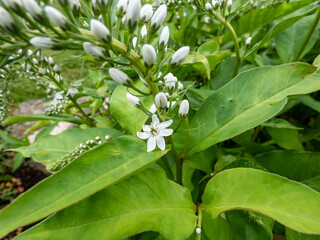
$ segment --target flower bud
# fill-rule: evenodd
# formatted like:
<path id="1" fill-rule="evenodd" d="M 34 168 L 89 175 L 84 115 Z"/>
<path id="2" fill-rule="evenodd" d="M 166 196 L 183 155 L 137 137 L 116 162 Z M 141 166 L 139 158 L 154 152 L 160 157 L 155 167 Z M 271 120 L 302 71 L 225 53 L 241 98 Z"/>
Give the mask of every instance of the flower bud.
<path id="1" fill-rule="evenodd" d="M 132 43 L 134 49 L 135 48 L 137 43 L 137 37 L 135 37 L 132 39 Z"/>
<path id="2" fill-rule="evenodd" d="M 135 107 L 140 108 L 142 105 L 141 101 L 137 97 L 133 95 L 128 92 L 126 96 L 127 96 L 128 101 L 135 106 Z"/>
<path id="3" fill-rule="evenodd" d="M 249 46 L 251 44 L 252 38 L 253 37 L 248 37 L 246 40 L 246 45 Z"/>
<path id="4" fill-rule="evenodd" d="M 132 82 L 132 80 L 123 72 L 115 68 L 110 68 L 109 70 L 109 74 L 113 80 L 120 84 L 127 86 L 130 86 Z"/>
<path id="5" fill-rule="evenodd" d="M 155 97 L 155 103 L 159 108 L 163 108 L 163 109 L 167 107 L 168 101 L 166 96 L 163 92 L 159 92 Z"/>
<path id="6" fill-rule="evenodd" d="M 170 91 L 174 90 L 177 82 L 178 80 L 172 73 L 168 73 L 165 77 L 164 75 L 165 84 L 166 88 Z"/>
<path id="7" fill-rule="evenodd" d="M 141 8 L 140 13 L 140 20 L 145 22 L 150 20 L 153 14 L 153 10 L 152 5 L 148 4 L 146 4 Z"/>
<path id="8" fill-rule="evenodd" d="M 35 58 L 33 58 L 32 61 L 34 65 L 38 65 L 38 60 Z"/>
<path id="9" fill-rule="evenodd" d="M 69 0 L 69 7 L 70 7 L 72 11 L 79 12 L 81 7 L 79 0 Z"/>
<path id="10" fill-rule="evenodd" d="M 162 31 L 159 37 L 159 46 L 162 48 L 166 47 L 169 39 L 169 30 L 168 26 L 165 26 Z"/>
<path id="11" fill-rule="evenodd" d="M 228 0 L 227 5 L 228 9 L 231 10 L 232 4 L 232 0 Z"/>
<path id="12" fill-rule="evenodd" d="M 208 1 L 205 5 L 206 10 L 208 10 L 208 11 L 212 9 L 212 6 Z"/>
<path id="13" fill-rule="evenodd" d="M 7 10 L 0 6 L 0 26 L 4 28 L 4 29 L 13 30 L 14 30 L 15 26 L 15 22 L 13 18 L 11 16 L 7 11 Z"/>
<path id="14" fill-rule="evenodd" d="M 14 11 L 18 11 L 22 8 L 22 4 L 21 0 L 3 0 L 3 3 L 9 8 Z"/>
<path id="15" fill-rule="evenodd" d="M 127 21 L 129 29 L 132 32 L 134 30 L 137 25 L 138 21 L 140 17 L 141 4 L 140 0 L 130 0 L 128 5 L 127 12 Z"/>
<path id="16" fill-rule="evenodd" d="M 119 0 L 118 4 L 117 4 L 116 8 L 118 15 L 116 16 L 121 17 L 122 17 L 124 13 L 125 14 L 127 10 L 127 4 L 128 4 L 127 0 Z"/>
<path id="17" fill-rule="evenodd" d="M 217 0 L 212 0 L 212 5 L 214 9 L 216 9 L 220 6 L 220 2 Z"/>
<path id="18" fill-rule="evenodd" d="M 30 15 L 34 18 L 37 19 L 37 20 L 42 18 L 42 10 L 41 8 L 35 0 L 22 0 L 25 8 Z"/>
<path id="19" fill-rule="evenodd" d="M 92 0 L 91 4 L 93 11 L 96 11 L 94 12 L 98 11 L 98 7 L 97 0 Z"/>
<path id="20" fill-rule="evenodd" d="M 54 45 L 54 41 L 49 38 L 45 37 L 34 37 L 29 40 L 30 44 L 31 44 L 37 48 L 44 49 L 52 49 Z"/>
<path id="21" fill-rule="evenodd" d="M 86 53 L 93 58 L 99 60 L 99 59 L 104 57 L 104 54 L 101 48 L 88 42 L 84 42 L 83 45 L 83 47 Z"/>
<path id="22" fill-rule="evenodd" d="M 146 67 L 151 68 L 154 64 L 156 60 L 156 54 L 155 50 L 152 45 L 146 44 L 142 47 L 142 55 L 144 62 L 146 66 Z"/>
<path id="23" fill-rule="evenodd" d="M 160 27 L 166 17 L 167 11 L 167 6 L 164 4 L 162 4 L 156 11 L 153 16 L 151 20 L 151 28 L 153 31 L 157 31 Z"/>
<path id="24" fill-rule="evenodd" d="M 54 61 L 52 57 L 51 56 L 48 58 L 48 62 L 52 67 L 54 65 Z"/>
<path id="25" fill-rule="evenodd" d="M 197 227 L 196 230 L 196 234 L 200 235 L 201 233 L 201 228 Z"/>
<path id="26" fill-rule="evenodd" d="M 190 49 L 189 46 L 185 46 L 183 47 L 182 47 L 175 52 L 172 57 L 170 61 L 170 65 L 173 67 L 177 67 L 178 66 L 184 61 L 188 54 Z"/>
<path id="27" fill-rule="evenodd" d="M 108 29 L 104 24 L 97 20 L 93 19 L 91 19 L 90 22 L 90 30 L 95 38 L 106 43 L 110 43 L 112 39 L 112 35 L 111 35 L 109 30 Z"/>
<path id="28" fill-rule="evenodd" d="M 102 8 L 102 9 L 107 7 L 112 4 L 112 0 L 97 0 L 97 3 L 100 8 Z"/>
<path id="29" fill-rule="evenodd" d="M 189 109 L 189 104 L 188 100 L 183 100 L 181 103 L 179 110 L 179 116 L 180 118 L 184 118 L 188 115 Z"/>
<path id="30" fill-rule="evenodd" d="M 147 30 L 146 25 L 143 25 L 142 29 L 141 27 L 141 36 L 142 40 L 145 40 L 147 36 Z"/>
<path id="31" fill-rule="evenodd" d="M 180 82 L 178 82 L 178 90 L 181 91 L 185 88 L 184 87 L 182 83 Z"/>
<path id="32" fill-rule="evenodd" d="M 53 7 L 49 6 L 46 6 L 44 9 L 50 20 L 57 25 L 62 29 L 64 30 L 67 29 L 67 21 L 64 15 L 59 11 Z"/>
<path id="33" fill-rule="evenodd" d="M 54 72 L 59 73 L 60 71 L 60 69 L 58 65 L 56 65 L 58 64 L 54 65 L 53 70 Z"/>

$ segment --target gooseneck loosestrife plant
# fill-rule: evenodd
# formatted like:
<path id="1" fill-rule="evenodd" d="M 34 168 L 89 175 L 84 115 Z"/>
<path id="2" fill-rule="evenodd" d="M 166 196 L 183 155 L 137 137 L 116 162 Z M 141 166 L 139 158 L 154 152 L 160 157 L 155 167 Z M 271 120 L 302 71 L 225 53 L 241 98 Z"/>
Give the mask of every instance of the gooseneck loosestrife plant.
<path id="1" fill-rule="evenodd" d="M 319 135 L 315 131 L 318 120 L 308 107 L 319 113 L 318 91 L 320 87 L 320 81 L 318 49 L 311 50 L 313 46 L 319 46 L 320 2 L 309 0 L 285 1 L 238 1 L 234 0 L 145 2 L 140 0 L 61 0 L 57 1 L 15 0 L 1 0 L 0 5 L 0 121 L 5 124 L 39 120 L 32 130 L 45 126 L 33 144 L 26 139 L 15 151 L 42 163 L 53 174 L 23 194 L 0 212 L 0 237 L 19 227 L 41 221 L 14 239 L 168 239 L 172 240 L 199 239 L 272 239 L 272 232 L 286 234 L 288 239 L 303 239 L 296 236 L 311 237 L 320 234 Z M 37 89 L 45 90 L 48 103 L 46 113 L 15 116 L 9 114 L 11 87 L 21 78 L 31 80 Z M 49 135 L 56 122 L 71 122 L 74 127 L 57 135 Z M 66 67 L 56 55 L 76 64 L 77 79 L 68 76 Z M 306 109 L 303 122 L 291 112 L 299 102 Z"/>

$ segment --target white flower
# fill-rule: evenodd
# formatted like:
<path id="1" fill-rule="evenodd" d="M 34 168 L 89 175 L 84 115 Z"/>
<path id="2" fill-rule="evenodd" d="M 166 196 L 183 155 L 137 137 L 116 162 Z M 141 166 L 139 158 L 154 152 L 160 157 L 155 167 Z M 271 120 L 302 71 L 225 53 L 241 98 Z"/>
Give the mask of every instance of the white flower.
<path id="1" fill-rule="evenodd" d="M 37 48 L 44 49 L 49 49 L 53 48 L 54 42 L 54 41 L 49 38 L 45 37 L 34 37 L 29 40 L 29 41 L 31 44 Z"/>
<path id="2" fill-rule="evenodd" d="M 127 86 L 131 84 L 132 82 L 132 80 L 123 72 L 115 68 L 110 68 L 109 70 L 109 74 L 113 80 L 120 84 Z"/>
<path id="3" fill-rule="evenodd" d="M 64 15 L 59 11 L 53 7 L 49 6 L 45 6 L 45 8 L 44 9 L 50 20 L 61 28 L 66 28 L 66 19 Z"/>
<path id="4" fill-rule="evenodd" d="M 159 46 L 164 47 L 167 45 L 169 38 L 169 30 L 168 26 L 165 26 L 162 31 L 159 37 Z"/>
<path id="5" fill-rule="evenodd" d="M 99 59 L 104 57 L 104 54 L 101 48 L 95 45 L 88 42 L 84 42 L 83 45 L 83 47 L 86 53 L 90 56 L 96 59 Z"/>
<path id="6" fill-rule="evenodd" d="M 201 228 L 197 227 L 196 230 L 196 234 L 200 235 L 201 233 Z"/>
<path id="7" fill-rule="evenodd" d="M 251 44 L 252 38 L 253 37 L 248 37 L 246 40 L 246 44 L 247 46 Z"/>
<path id="8" fill-rule="evenodd" d="M 227 5 L 228 8 L 230 9 L 232 6 L 232 0 L 228 0 Z"/>
<path id="9" fill-rule="evenodd" d="M 208 1 L 205 5 L 205 7 L 208 11 L 212 9 L 212 6 Z"/>
<path id="10" fill-rule="evenodd" d="M 54 61 L 52 57 L 51 56 L 48 58 L 48 62 L 52 67 L 54 65 Z"/>
<path id="11" fill-rule="evenodd" d="M 175 52 L 172 57 L 170 61 L 170 65 L 173 67 L 177 67 L 178 66 L 184 61 L 188 54 L 190 49 L 189 46 L 185 46 L 183 47 L 182 47 Z"/>
<path id="12" fill-rule="evenodd" d="M 57 73 L 60 72 L 60 69 L 58 65 L 56 64 L 55 66 L 54 64 L 53 71 Z"/>
<path id="13" fill-rule="evenodd" d="M 185 118 L 187 115 L 189 111 L 189 104 L 188 100 L 183 100 L 180 106 L 179 111 L 179 115 L 181 118 Z"/>
<path id="14" fill-rule="evenodd" d="M 180 82 L 178 82 L 178 90 L 181 91 L 185 88 L 184 87 L 182 83 Z"/>
<path id="15" fill-rule="evenodd" d="M 167 6 L 164 4 L 162 4 L 156 11 L 153 16 L 151 20 L 151 29 L 154 31 L 158 30 L 166 17 L 167 13 Z"/>
<path id="16" fill-rule="evenodd" d="M 91 5 L 93 10 L 96 11 L 98 10 L 97 0 L 92 0 Z"/>
<path id="17" fill-rule="evenodd" d="M 220 6 L 220 2 L 217 0 L 212 0 L 212 6 L 216 9 Z"/>
<path id="18" fill-rule="evenodd" d="M 11 16 L 7 11 L 7 10 L 0 6 L 0 26 L 2 26 L 4 28 L 8 28 L 12 30 L 14 29 L 15 22 Z"/>
<path id="19" fill-rule="evenodd" d="M 143 21 L 149 21 L 151 18 L 153 14 L 153 10 L 152 5 L 148 4 L 146 4 L 141 8 L 140 13 L 140 20 Z"/>
<path id="20" fill-rule="evenodd" d="M 38 65 L 38 60 L 35 58 L 33 58 L 32 61 L 34 65 Z"/>
<path id="21" fill-rule="evenodd" d="M 168 103 L 167 97 L 163 92 L 159 92 L 155 97 L 155 104 L 160 108 L 166 108 Z"/>
<path id="22" fill-rule="evenodd" d="M 168 74 L 164 76 L 165 84 L 166 88 L 170 91 L 174 90 L 175 87 L 178 80 L 172 73 L 168 73 Z"/>
<path id="23" fill-rule="evenodd" d="M 159 119 L 158 118 L 156 114 L 152 115 L 152 121 L 150 125 L 143 125 L 143 132 L 137 132 L 137 136 L 141 139 L 148 139 L 147 144 L 147 152 L 149 152 L 153 151 L 158 145 L 159 149 L 164 150 L 165 148 L 165 141 L 164 137 L 169 136 L 173 133 L 173 129 L 167 129 L 172 123 L 173 121 L 171 120 L 163 122 L 160 123 Z"/>
<path id="24" fill-rule="evenodd" d="M 144 41 L 146 39 L 147 35 L 147 30 L 146 25 L 143 25 L 142 29 L 141 27 L 141 37 Z"/>
<path id="25" fill-rule="evenodd" d="M 145 65 L 149 68 L 151 68 L 154 64 L 156 60 L 156 54 L 155 50 L 152 45 L 146 44 L 142 46 L 142 55 Z"/>
<path id="26" fill-rule="evenodd" d="M 69 0 L 69 5 L 72 10 L 74 10 L 79 11 L 81 6 L 80 7 L 80 3 L 79 0 Z"/>
<path id="27" fill-rule="evenodd" d="M 76 88 L 72 87 L 67 91 L 66 96 L 70 96 L 69 95 L 72 97 L 79 93 L 78 89 Z"/>
<path id="28" fill-rule="evenodd" d="M 128 101 L 135 106 L 135 107 L 140 108 L 142 104 L 140 100 L 135 96 L 131 94 L 128 92 L 126 96 L 127 96 Z"/>
<path id="29" fill-rule="evenodd" d="M 3 0 L 3 2 L 7 7 L 13 9 L 11 10 L 16 11 L 18 10 L 22 7 L 22 3 L 21 0 Z"/>
<path id="30" fill-rule="evenodd" d="M 127 10 L 127 14 L 128 26 L 131 30 L 135 28 L 137 24 L 140 17 L 141 4 L 140 0 L 130 0 L 128 6 Z"/>
<path id="31" fill-rule="evenodd" d="M 132 39 L 132 43 L 134 49 L 135 48 L 137 43 L 137 37 L 135 37 Z"/>
<path id="32" fill-rule="evenodd" d="M 117 11 L 118 11 L 122 14 L 123 14 L 127 11 L 127 7 L 128 1 L 126 0 L 119 0 L 119 1 L 116 7 Z"/>
<path id="33" fill-rule="evenodd" d="M 210 23 L 211 18 L 209 17 L 205 17 L 204 19 L 205 23 Z"/>
<path id="34" fill-rule="evenodd" d="M 93 19 L 91 19 L 90 22 L 90 30 L 95 38 L 96 38 L 101 41 L 108 43 L 110 43 L 112 38 L 112 35 L 111 35 L 109 30 L 104 24 L 97 20 Z"/>

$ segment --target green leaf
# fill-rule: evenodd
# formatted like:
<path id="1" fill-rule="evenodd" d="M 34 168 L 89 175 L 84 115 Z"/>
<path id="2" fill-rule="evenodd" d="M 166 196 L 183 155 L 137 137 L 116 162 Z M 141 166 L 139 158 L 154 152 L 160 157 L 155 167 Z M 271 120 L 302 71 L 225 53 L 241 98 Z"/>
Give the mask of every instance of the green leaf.
<path id="1" fill-rule="evenodd" d="M 218 174 L 212 179 L 208 183 L 203 196 L 203 202 L 202 206 L 205 212 L 209 213 L 213 219 L 223 212 L 234 209 L 247 209 L 264 214 L 287 226 L 300 232 L 311 234 L 320 234 L 320 193 L 319 193 L 304 185 L 284 178 L 277 175 L 254 169 L 238 168 L 224 171 Z"/>
<path id="2" fill-rule="evenodd" d="M 60 171 L 46 179 L 19 197 L 15 201 L 0 212 L 0 238 L 20 226 L 28 224 L 39 220 L 51 214 L 69 206 L 99 191 L 108 186 L 120 181 L 158 159 L 168 151 L 156 151 L 149 153 L 146 152 L 146 143 L 132 136 L 121 136 L 115 139 L 87 152 L 72 162 Z"/>
<path id="3" fill-rule="evenodd" d="M 206 77 L 209 81 L 211 77 L 210 72 L 210 67 L 208 61 L 206 57 L 197 53 L 192 53 L 190 54 L 189 54 L 183 64 L 182 63 L 178 71 L 188 72 L 193 69 L 200 73 L 203 77 Z"/>
<path id="4" fill-rule="evenodd" d="M 256 157 L 261 165 L 263 165 L 269 171 L 291 179 L 293 180 L 300 181 L 304 180 L 320 175 L 320 153 L 306 152 L 277 151 L 272 151 L 272 152 L 256 155 Z"/>
<path id="5" fill-rule="evenodd" d="M 234 210 L 226 213 L 227 219 L 233 234 L 233 240 L 248 240 L 246 239 L 255 240 L 268 240 L 272 239 L 272 233 L 273 219 L 270 218 L 261 214 L 250 212 L 252 211 L 246 211 Z"/>
<path id="6" fill-rule="evenodd" d="M 311 25 L 313 21 L 315 16 L 313 15 L 311 16 L 307 16 L 303 18 L 297 22 L 292 26 L 280 33 L 275 39 L 275 47 L 280 58 L 283 63 L 291 62 L 298 51 L 306 36 L 309 30 L 309 27 L 305 27 Z M 318 38 L 318 26 L 311 36 L 303 52 L 300 57 L 300 59 L 307 53 L 312 49 Z M 303 11 L 298 11 L 294 13 L 297 15 L 303 13 Z"/>
<path id="7" fill-rule="evenodd" d="M 304 95 L 306 96 L 300 96 L 295 99 L 298 99 L 302 103 L 307 106 L 316 111 L 319 113 L 320 113 L 320 102 L 316 100 L 310 96 L 308 95 Z"/>
<path id="8" fill-rule="evenodd" d="M 296 150 L 303 151 L 304 149 L 300 140 L 298 130 L 294 129 L 283 129 L 268 127 L 266 127 L 267 132 L 269 133 L 272 138 L 276 143 L 277 144 L 284 149 L 289 150 Z"/>
<path id="9" fill-rule="evenodd" d="M 190 146 L 194 146 L 189 151 L 188 155 L 190 156 L 207 148 L 215 144 L 233 137 L 252 128 L 257 126 L 271 118 L 275 115 L 283 108 L 287 101 L 287 96 L 299 94 L 306 94 L 320 89 L 320 81 L 318 81 L 320 73 L 316 68 L 310 65 L 299 63 L 293 64 L 286 64 L 278 66 L 272 66 L 256 68 L 242 73 L 235 78 L 223 87 L 214 92 L 202 105 L 190 124 Z"/>
<path id="10" fill-rule="evenodd" d="M 219 51 L 219 43 L 215 41 L 210 41 L 212 42 L 207 42 L 203 44 L 198 48 L 197 53 L 198 53 L 205 56 L 208 55 L 210 55 L 218 51 Z"/>
<path id="11" fill-rule="evenodd" d="M 131 134 L 136 135 L 137 131 L 141 130 L 143 124 L 147 121 L 148 117 L 145 113 L 133 106 L 127 99 L 126 95 L 128 91 L 126 87 L 119 84 L 111 96 L 110 109 L 112 114 L 123 128 L 131 133 Z M 152 103 L 152 96 L 139 98 L 140 100 L 148 110 L 151 107 Z M 135 86 L 140 89 L 143 89 L 144 92 L 148 92 L 141 81 L 139 80 Z M 132 90 L 129 91 L 133 94 L 136 94 L 136 92 Z"/>
<path id="12" fill-rule="evenodd" d="M 279 34 L 283 32 L 283 31 L 291 26 L 301 19 L 314 13 L 316 9 L 316 8 L 313 9 L 305 13 L 292 17 L 286 19 L 281 21 L 275 25 L 269 30 L 267 34 L 264 35 L 263 39 L 256 44 L 254 46 L 245 56 L 244 58 L 246 58 L 248 57 L 259 50 L 260 48 L 264 46 L 264 44 Z M 301 35 L 304 36 L 306 35 Z"/>
<path id="13" fill-rule="evenodd" d="M 207 213 L 203 213 L 202 223 L 203 233 L 209 240 L 232 240 L 233 238 L 228 222 L 223 218 L 220 215 L 219 217 L 215 219 L 211 219 L 211 218 Z"/>
<path id="14" fill-rule="evenodd" d="M 262 126 L 271 127 L 269 128 L 286 129 L 303 130 L 303 128 L 300 128 L 293 125 L 287 121 L 283 119 L 275 118 L 273 118 L 261 124 Z"/>
<path id="15" fill-rule="evenodd" d="M 142 172 L 133 176 L 90 197 L 70 207 L 59 212 L 28 231 L 18 236 L 16 239 L 68 239 L 72 240 L 85 239 L 122 239 L 125 237 L 145 231 L 153 231 L 160 232 L 165 239 L 176 240 L 186 239 L 194 230 L 196 223 L 195 207 L 191 199 L 191 195 L 189 190 L 167 179 L 165 173 L 161 170 L 151 169 L 147 169 Z"/>
<path id="16" fill-rule="evenodd" d="M 313 177 L 302 181 L 303 184 L 307 185 L 313 189 L 319 192 L 320 192 L 320 175 Z"/>
<path id="17" fill-rule="evenodd" d="M 286 240 L 320 240 L 320 236 L 318 235 L 310 235 L 297 232 L 288 228 L 286 228 Z"/>
<path id="18" fill-rule="evenodd" d="M 85 144 L 86 141 L 90 140 L 94 140 L 96 136 L 99 136 L 103 141 L 106 135 L 110 135 L 114 138 L 123 134 L 119 131 L 114 129 L 100 128 L 89 128 L 85 129 L 73 128 L 56 135 L 48 135 L 38 140 L 32 144 L 26 147 L 14 149 L 12 150 L 22 153 L 26 157 L 31 157 L 35 160 L 40 162 L 46 165 L 51 164 L 55 162 L 65 155 L 69 153 L 77 147 L 82 143 Z"/>
<path id="19" fill-rule="evenodd" d="M 273 21 L 289 14 L 309 4 L 314 2 L 314 0 L 303 0 L 299 1 L 292 2 L 279 4 L 273 7 L 263 8 L 258 8 L 249 12 L 241 17 L 239 20 L 238 17 L 236 22 L 232 22 L 232 24 L 235 29 L 238 36 L 240 36 L 246 33 L 251 32 L 269 23 L 273 22 Z M 230 34 L 228 33 L 224 35 L 223 41 L 224 43 L 229 41 L 232 39 Z"/>
<path id="20" fill-rule="evenodd" d="M 28 114 L 30 115 L 14 116 L 9 116 L 4 122 L 3 120 L 3 124 L 12 124 L 26 122 L 38 121 L 45 120 L 50 120 L 62 122 L 68 122 L 77 124 L 81 124 L 85 123 L 85 121 L 81 119 L 79 119 L 69 115 L 65 115 L 51 116 L 44 114 Z"/>

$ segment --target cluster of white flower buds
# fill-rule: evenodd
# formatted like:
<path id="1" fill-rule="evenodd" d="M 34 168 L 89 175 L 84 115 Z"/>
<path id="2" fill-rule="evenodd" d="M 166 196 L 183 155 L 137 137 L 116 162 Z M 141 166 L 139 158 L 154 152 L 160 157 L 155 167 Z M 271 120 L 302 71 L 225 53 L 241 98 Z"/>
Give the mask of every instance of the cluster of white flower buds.
<path id="1" fill-rule="evenodd" d="M 48 107 L 47 108 L 45 112 L 48 115 L 58 115 L 63 112 L 64 112 L 65 108 L 65 107 L 69 102 L 67 98 L 63 95 L 65 91 L 57 92 L 54 91 L 53 96 L 54 96 L 52 101 Z M 49 85 L 49 89 L 52 88 L 56 89 L 57 88 L 53 85 Z"/>
<path id="2" fill-rule="evenodd" d="M 84 143 L 82 143 L 70 152 L 63 156 L 55 162 L 49 165 L 48 168 L 49 171 L 54 172 L 58 171 L 70 163 L 81 155 L 90 150 L 91 149 L 103 144 L 104 142 L 108 142 L 112 140 L 110 135 L 106 135 L 104 140 L 103 140 L 98 136 L 97 136 L 93 139 L 88 140 Z"/>
<path id="3" fill-rule="evenodd" d="M 10 92 L 6 83 L 6 79 L 4 79 L 5 75 L 1 73 L 0 76 L 0 124 L 5 120 L 8 114 L 9 110 L 10 101 L 11 97 L 10 96 Z"/>
<path id="4" fill-rule="evenodd" d="M 250 4 L 252 7 L 253 8 L 258 8 L 262 9 L 265 8 L 272 7 L 276 6 L 285 2 L 289 2 L 289 0 L 274 0 L 270 1 L 262 0 L 264 1 L 258 0 L 250 0 Z"/>

